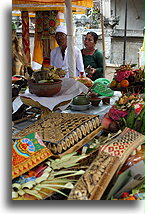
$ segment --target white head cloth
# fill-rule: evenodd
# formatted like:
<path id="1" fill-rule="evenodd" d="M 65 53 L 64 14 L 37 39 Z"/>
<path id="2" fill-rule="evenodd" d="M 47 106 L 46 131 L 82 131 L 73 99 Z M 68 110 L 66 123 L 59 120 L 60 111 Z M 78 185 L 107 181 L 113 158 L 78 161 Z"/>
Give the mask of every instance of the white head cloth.
<path id="1" fill-rule="evenodd" d="M 56 29 L 56 33 L 59 32 L 61 32 L 67 35 L 67 31 L 66 26 L 62 25 L 59 25 Z"/>

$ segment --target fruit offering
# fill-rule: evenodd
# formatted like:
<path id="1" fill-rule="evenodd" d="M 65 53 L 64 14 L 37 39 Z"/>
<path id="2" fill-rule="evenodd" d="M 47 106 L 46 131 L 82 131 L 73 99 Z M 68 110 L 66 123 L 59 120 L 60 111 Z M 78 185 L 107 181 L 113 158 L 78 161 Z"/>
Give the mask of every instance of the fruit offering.
<path id="1" fill-rule="evenodd" d="M 110 131 L 115 132 L 119 129 L 122 129 L 126 127 L 130 128 L 142 133 L 144 132 L 143 128 L 144 108 L 144 101 L 142 96 L 138 94 L 133 94 L 127 93 L 129 94 L 124 94 L 120 97 L 118 101 L 116 101 L 114 105 L 110 108 L 109 112 L 105 114 L 104 118 L 102 120 L 102 124 L 104 128 L 105 129 Z"/>
<path id="2" fill-rule="evenodd" d="M 137 195 L 130 194 L 127 192 L 123 192 L 120 198 L 116 199 L 117 198 L 113 199 L 111 200 L 142 200 L 139 198 L 135 196 Z"/>
<path id="3" fill-rule="evenodd" d="M 84 77 L 84 72 L 80 72 L 80 76 L 78 77 L 74 77 L 74 79 L 82 83 L 89 88 L 90 87 L 92 86 L 93 82 L 91 79 L 85 76 Z"/>
<path id="4" fill-rule="evenodd" d="M 134 65 L 126 64 L 127 65 L 122 65 L 118 68 L 117 68 L 115 73 L 114 76 L 114 77 L 110 85 L 112 89 L 113 88 L 126 88 L 132 85 L 133 85 L 138 82 L 143 82 L 143 69 L 140 68 L 136 69 L 133 68 Z"/>
<path id="5" fill-rule="evenodd" d="M 65 70 L 64 72 L 64 70 L 60 68 L 56 68 L 55 66 L 51 66 L 48 68 L 43 68 L 40 70 L 35 71 L 33 74 L 32 78 L 34 78 L 35 82 L 38 83 L 49 83 L 49 82 L 51 83 L 56 81 L 65 76 L 66 72 Z"/>

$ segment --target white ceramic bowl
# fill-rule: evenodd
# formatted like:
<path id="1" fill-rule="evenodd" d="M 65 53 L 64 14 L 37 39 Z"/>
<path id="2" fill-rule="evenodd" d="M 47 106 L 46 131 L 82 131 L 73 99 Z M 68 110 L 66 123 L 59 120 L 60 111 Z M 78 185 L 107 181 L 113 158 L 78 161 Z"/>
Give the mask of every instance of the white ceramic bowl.
<path id="1" fill-rule="evenodd" d="M 91 103 L 90 103 L 86 105 L 76 105 L 70 104 L 72 110 L 76 110 L 81 111 L 89 109 L 91 105 Z"/>

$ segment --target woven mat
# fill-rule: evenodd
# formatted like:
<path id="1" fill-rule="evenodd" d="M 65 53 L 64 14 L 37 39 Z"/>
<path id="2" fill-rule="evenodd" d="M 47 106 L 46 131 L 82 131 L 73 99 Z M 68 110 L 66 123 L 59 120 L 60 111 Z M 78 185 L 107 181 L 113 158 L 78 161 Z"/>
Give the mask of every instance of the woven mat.
<path id="1" fill-rule="evenodd" d="M 79 179 L 74 188 L 70 193 L 68 200 L 100 200 L 105 190 L 113 177 L 120 169 L 126 160 L 133 151 L 136 148 L 144 142 L 144 135 L 141 134 L 135 131 L 128 128 L 125 128 L 121 134 L 117 137 L 109 142 L 107 145 L 103 145 L 100 147 L 100 151 L 98 157 L 93 161 L 91 165 L 86 171 L 84 175 Z"/>
<path id="2" fill-rule="evenodd" d="M 13 137 L 16 138 L 21 138 L 26 135 L 31 133 L 32 132 L 36 132 L 38 133 L 40 137 L 46 145 L 52 152 L 53 154 L 61 156 L 65 154 L 70 153 L 76 151 L 81 147 L 92 139 L 102 130 L 102 126 L 100 126 L 100 121 L 98 117 L 99 116 L 93 115 L 81 114 L 59 113 L 49 113 L 49 115 L 43 119 L 40 120 L 31 125 L 18 133 Z"/>

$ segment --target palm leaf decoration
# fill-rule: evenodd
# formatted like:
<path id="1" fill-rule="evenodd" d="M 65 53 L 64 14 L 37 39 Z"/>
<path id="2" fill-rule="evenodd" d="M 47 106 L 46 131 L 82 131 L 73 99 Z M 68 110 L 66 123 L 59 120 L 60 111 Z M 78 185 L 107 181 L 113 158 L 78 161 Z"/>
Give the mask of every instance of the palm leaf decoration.
<path id="1" fill-rule="evenodd" d="M 17 184 L 13 182 L 12 187 L 12 199 L 17 199 L 18 197 L 22 197 L 24 198 L 26 193 L 33 196 L 38 200 L 42 200 L 44 198 L 44 194 L 46 196 L 48 195 L 47 190 L 50 190 L 50 192 L 56 192 L 67 197 L 67 195 L 62 192 L 61 189 L 71 189 L 73 188 L 76 181 L 74 178 L 76 176 L 80 176 L 85 173 L 84 172 L 83 170 L 75 170 L 69 169 L 72 167 L 78 165 L 80 160 L 84 159 L 87 155 L 77 155 L 76 152 L 74 153 L 68 154 L 64 156 L 60 159 L 56 159 L 54 160 L 49 158 L 48 161 L 44 162 L 49 166 L 43 171 L 43 173 L 38 179 L 37 177 L 35 181 L 30 181 L 26 183 L 21 185 L 21 184 L 17 185 Z M 17 187 L 19 188 L 14 188 Z"/>

